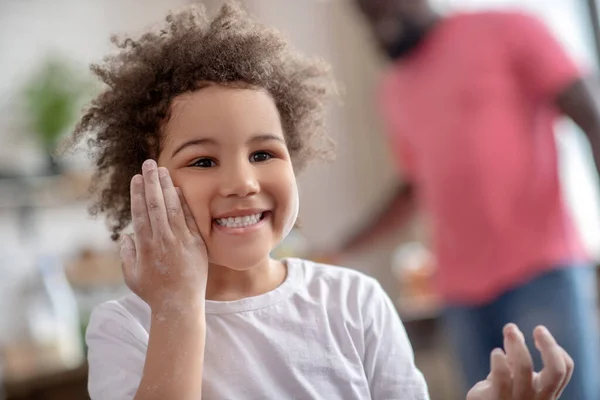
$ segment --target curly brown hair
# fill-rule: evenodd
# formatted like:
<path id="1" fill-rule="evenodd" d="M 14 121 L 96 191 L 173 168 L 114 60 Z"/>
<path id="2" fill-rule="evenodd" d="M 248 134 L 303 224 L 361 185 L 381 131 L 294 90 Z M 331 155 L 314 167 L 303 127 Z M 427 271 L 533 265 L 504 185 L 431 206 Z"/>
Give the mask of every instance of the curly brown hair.
<path id="1" fill-rule="evenodd" d="M 62 146 L 62 150 L 74 149 L 76 145 L 86 140 L 95 168 L 90 192 L 96 198 L 89 210 L 92 215 L 105 213 L 112 232 L 112 239 L 117 241 L 121 232 L 131 222 L 129 185 L 132 177 L 141 171 L 143 160 L 158 157 L 162 144 L 161 129 L 169 118 L 172 99 L 184 93 L 201 89 L 206 82 L 267 90 L 272 97 L 280 114 L 286 142 L 296 172 L 300 171 L 311 158 L 332 155 L 333 143 L 328 139 L 325 127 L 327 102 L 336 92 L 329 65 L 321 60 L 305 57 L 292 49 L 282 34 L 255 21 L 237 4 L 231 1 L 226 3 L 212 20 L 208 19 L 204 7 L 194 5 L 174 13 L 169 13 L 162 26 L 139 37 L 110 38 L 119 50 L 117 54 L 106 57 L 102 64 L 93 64 L 90 70 L 108 86 L 90 104 L 72 134 Z"/>

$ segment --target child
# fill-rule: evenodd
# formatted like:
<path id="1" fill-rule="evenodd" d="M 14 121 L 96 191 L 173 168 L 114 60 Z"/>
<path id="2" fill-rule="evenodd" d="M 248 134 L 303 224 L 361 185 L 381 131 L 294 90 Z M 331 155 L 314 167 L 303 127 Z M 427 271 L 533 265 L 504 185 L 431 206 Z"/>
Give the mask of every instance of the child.
<path id="1" fill-rule="evenodd" d="M 427 388 L 421 372 L 415 367 L 410 342 L 390 300 L 375 280 L 352 270 L 297 259 L 275 260 L 268 256 L 295 224 L 299 202 L 295 176 L 312 156 L 325 154 L 325 103 L 334 90 L 326 64 L 297 55 L 277 32 L 251 21 L 236 5 L 227 4 L 211 22 L 201 10 L 193 7 L 167 17 L 164 29 L 117 42 L 121 52 L 92 69 L 108 86 L 86 112 L 69 143 L 73 146 L 95 133 L 88 143 L 95 152 L 96 171 L 93 188 L 100 197 L 92 211 L 108 213 L 115 241 L 121 235 L 121 256 L 125 280 L 133 295 L 98 306 L 92 314 L 87 332 L 90 395 L 93 400 L 150 399 L 428 399 Z M 505 329 L 506 352 L 495 351 L 491 376 L 471 391 L 472 399 L 531 399 L 535 390 L 545 390 L 535 399 L 553 399 L 568 381 L 573 363 L 542 327 L 535 334 L 546 361 L 546 370 L 532 380 L 531 358 L 515 325 Z M 134 235 L 120 234 L 132 222 Z M 508 390 L 508 397 L 499 397 L 499 390 Z"/>

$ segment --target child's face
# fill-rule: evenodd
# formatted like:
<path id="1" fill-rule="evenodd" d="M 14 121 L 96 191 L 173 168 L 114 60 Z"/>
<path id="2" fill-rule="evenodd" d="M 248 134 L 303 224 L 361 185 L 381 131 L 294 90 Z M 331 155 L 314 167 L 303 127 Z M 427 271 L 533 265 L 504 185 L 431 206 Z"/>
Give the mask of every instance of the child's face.
<path id="1" fill-rule="evenodd" d="M 234 89 L 215 85 L 177 97 L 173 102 L 171 117 L 165 128 L 165 140 L 157 163 L 168 168 L 175 185 L 181 188 L 208 249 L 209 262 L 238 270 L 247 269 L 267 260 L 270 252 L 290 231 L 298 215 L 298 191 L 290 157 L 284 138 L 278 111 L 271 97 L 264 91 L 248 89 Z"/>

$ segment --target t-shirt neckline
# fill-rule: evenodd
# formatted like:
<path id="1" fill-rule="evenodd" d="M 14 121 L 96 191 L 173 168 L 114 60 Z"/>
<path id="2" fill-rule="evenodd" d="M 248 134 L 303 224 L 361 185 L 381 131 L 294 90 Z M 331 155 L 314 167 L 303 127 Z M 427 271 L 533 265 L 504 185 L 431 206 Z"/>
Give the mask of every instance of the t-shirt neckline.
<path id="1" fill-rule="evenodd" d="M 286 279 L 278 287 L 266 293 L 260 295 L 232 301 L 223 301 L 205 300 L 205 314 L 228 314 L 246 312 L 255 310 L 271 306 L 291 296 L 297 290 L 301 269 L 301 260 L 290 258 L 280 260 L 287 269 Z"/>

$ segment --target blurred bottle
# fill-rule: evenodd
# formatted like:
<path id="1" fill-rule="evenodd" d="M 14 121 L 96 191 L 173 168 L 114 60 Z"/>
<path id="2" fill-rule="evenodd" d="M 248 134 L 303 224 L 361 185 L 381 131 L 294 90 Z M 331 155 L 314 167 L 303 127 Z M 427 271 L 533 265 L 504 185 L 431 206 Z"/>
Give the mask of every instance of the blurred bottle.
<path id="1" fill-rule="evenodd" d="M 69 368 L 79 367 L 84 359 L 82 340 L 80 332 L 79 309 L 74 293 L 67 280 L 63 266 L 56 256 L 45 255 L 38 258 L 30 298 L 28 303 L 27 318 L 29 333 L 44 360 L 42 362 Z"/>
<path id="2" fill-rule="evenodd" d="M 434 281 L 435 267 L 435 259 L 429 250 L 422 244 L 418 242 L 409 242 L 399 246 L 394 253 L 392 259 L 392 272 L 398 283 L 401 300 L 411 304 L 428 304 L 436 301 Z"/>

